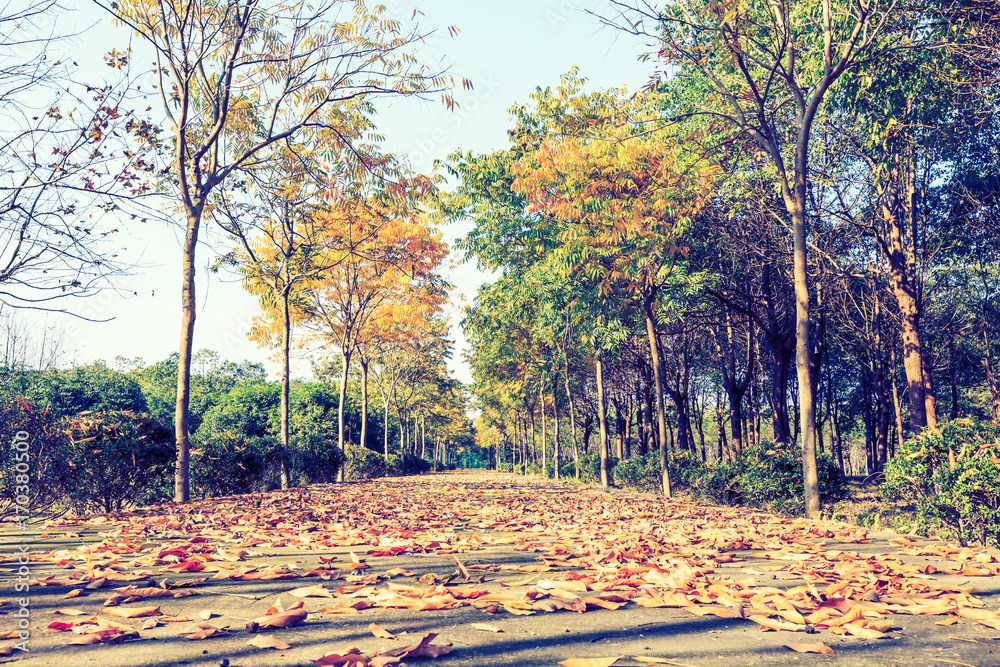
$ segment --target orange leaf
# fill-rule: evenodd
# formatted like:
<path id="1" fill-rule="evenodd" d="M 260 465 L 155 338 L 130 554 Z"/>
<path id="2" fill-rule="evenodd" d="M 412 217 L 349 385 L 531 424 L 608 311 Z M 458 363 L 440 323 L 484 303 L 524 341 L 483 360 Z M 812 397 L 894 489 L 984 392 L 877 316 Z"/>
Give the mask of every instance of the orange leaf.
<path id="1" fill-rule="evenodd" d="M 393 640 L 396 639 L 395 635 L 387 631 L 375 623 L 373 621 L 368 627 L 369 631 L 375 636 L 380 638 L 391 639 Z"/>
<path id="2" fill-rule="evenodd" d="M 272 635 L 258 635 L 246 642 L 246 643 L 257 648 L 270 648 L 279 650 L 283 650 L 291 648 L 291 646 L 278 640 Z"/>
<path id="3" fill-rule="evenodd" d="M 609 667 L 625 656 L 623 655 L 615 657 L 599 658 L 590 658 L 568 659 L 557 663 L 566 667 Z"/>
<path id="4" fill-rule="evenodd" d="M 148 616 L 161 615 L 159 606 L 153 607 L 140 607 L 130 608 L 116 607 L 106 608 L 102 610 L 105 614 L 116 617 L 125 618 L 135 618 Z"/>
<path id="5" fill-rule="evenodd" d="M 799 644 L 783 645 L 787 648 L 796 652 L 803 653 L 836 654 L 836 651 L 822 642 L 815 642 L 817 643 L 805 644 Z"/>

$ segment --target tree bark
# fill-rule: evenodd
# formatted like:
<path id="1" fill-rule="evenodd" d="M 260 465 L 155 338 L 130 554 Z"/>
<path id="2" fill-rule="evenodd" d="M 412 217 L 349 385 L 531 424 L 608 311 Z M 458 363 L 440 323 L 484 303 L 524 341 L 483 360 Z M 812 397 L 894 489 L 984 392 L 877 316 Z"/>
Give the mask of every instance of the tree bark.
<path id="1" fill-rule="evenodd" d="M 282 335 L 281 344 L 281 365 L 280 426 L 280 445 L 281 449 L 279 454 L 280 476 L 280 485 L 282 490 L 287 490 L 289 486 L 289 427 L 290 405 L 290 315 L 287 276 L 286 272 L 285 279 L 285 285 L 280 294 Z"/>
<path id="2" fill-rule="evenodd" d="M 655 319 L 653 311 L 653 293 L 647 291 L 644 297 L 643 310 L 653 370 L 655 391 L 654 396 L 657 412 L 662 490 L 665 498 L 671 498 L 671 488 L 669 476 L 668 457 L 666 434 L 666 423 L 664 409 L 660 361 L 656 338 Z"/>
<path id="3" fill-rule="evenodd" d="M 609 446 L 609 439 L 606 404 L 605 389 L 603 373 L 603 361 L 599 351 L 595 356 L 595 362 L 599 426 L 600 430 L 600 448 L 599 446 L 601 484 L 603 488 L 610 488 L 610 479 L 608 466 Z"/>
<path id="4" fill-rule="evenodd" d="M 175 472 L 175 488 L 174 501 L 180 503 L 190 502 L 190 466 L 189 459 L 190 445 L 189 420 L 191 365 L 194 331 L 196 316 L 196 274 L 195 259 L 202 209 L 199 207 L 187 214 L 187 227 L 183 246 L 182 269 L 182 311 L 175 414 L 175 433 L 177 453 Z"/>

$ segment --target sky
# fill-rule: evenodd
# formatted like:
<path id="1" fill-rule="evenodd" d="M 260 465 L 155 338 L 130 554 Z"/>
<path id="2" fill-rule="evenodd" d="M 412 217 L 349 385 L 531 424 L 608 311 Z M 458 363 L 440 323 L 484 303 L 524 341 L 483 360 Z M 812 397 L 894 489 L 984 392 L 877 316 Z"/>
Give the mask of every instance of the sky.
<path id="1" fill-rule="evenodd" d="M 436 100 L 397 99 L 381 106 L 374 123 L 386 138 L 384 149 L 397 154 L 407 154 L 415 171 L 429 173 L 435 161 L 458 149 L 482 153 L 504 148 L 511 123 L 508 109 L 516 103 L 527 103 L 536 86 L 554 86 L 575 64 L 594 90 L 627 85 L 633 91 L 644 85 L 654 67 L 637 59 L 647 50 L 640 40 L 603 27 L 584 10 L 603 7 L 594 0 L 428 0 L 418 3 L 388 0 L 388 11 L 408 19 L 415 5 L 423 12 L 422 27 L 436 30 L 423 47 L 424 58 L 449 64 L 452 74 L 469 78 L 475 88 L 457 92 L 458 109 L 450 111 Z M 118 355 L 153 363 L 178 350 L 180 333 L 180 270 L 182 230 L 157 222 L 123 224 L 123 244 L 140 257 L 137 271 L 121 284 L 119 293 L 108 291 L 75 305 L 74 311 L 91 319 L 112 319 L 98 324 L 66 316 L 32 317 L 39 326 L 43 321 L 64 331 L 68 362 L 85 363 L 101 358 L 111 363 Z M 201 246 L 198 251 L 198 305 L 194 349 L 215 349 L 224 359 L 259 361 L 276 370 L 269 351 L 259 349 L 245 337 L 250 322 L 257 310 L 256 299 L 245 293 L 234 279 L 208 273 L 214 254 L 211 247 Z M 470 373 L 461 356 L 465 346 L 459 325 L 462 304 L 471 302 L 479 285 L 489 278 L 468 262 L 444 273 L 447 280 L 454 285 L 451 338 L 458 344 L 450 365 L 459 381 L 471 382 Z M 443 232 L 451 245 L 471 229 L 471 222 L 451 223 Z M 78 18 L 81 25 L 104 20 L 96 8 L 81 9 Z M 294 374 L 308 378 L 308 364 L 299 361 Z M 137 55 L 143 55 L 144 44 L 132 44 Z M 460 31 L 449 37 L 447 27 L 453 25 Z"/>

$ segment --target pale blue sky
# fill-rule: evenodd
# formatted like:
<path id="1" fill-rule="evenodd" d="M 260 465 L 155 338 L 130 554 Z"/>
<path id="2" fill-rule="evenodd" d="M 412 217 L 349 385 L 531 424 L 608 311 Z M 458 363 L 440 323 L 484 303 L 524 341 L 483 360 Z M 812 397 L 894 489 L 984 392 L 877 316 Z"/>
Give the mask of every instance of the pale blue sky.
<path id="1" fill-rule="evenodd" d="M 459 108 L 451 112 L 435 101 L 399 100 L 385 106 L 376 119 L 389 151 L 408 154 L 415 169 L 428 171 L 434 161 L 457 149 L 485 152 L 504 147 L 510 125 L 508 110 L 514 103 L 525 103 L 536 86 L 554 85 L 575 64 L 595 89 L 628 85 L 631 90 L 645 84 L 653 65 L 636 61 L 645 48 L 633 38 L 604 29 L 582 10 L 602 7 L 593 0 L 508 0 L 501 2 L 438 0 L 416 3 L 389 0 L 388 9 L 408 18 L 414 5 L 424 12 L 423 26 L 441 28 L 423 49 L 428 59 L 446 58 L 455 74 L 472 80 L 475 89 L 457 93 Z M 94 324 L 63 318 L 75 361 L 81 363 L 100 358 L 112 361 L 115 356 L 141 357 L 152 364 L 177 350 L 179 339 L 180 232 L 153 223 L 129 230 L 129 248 L 144 248 L 142 260 L 148 267 L 126 284 L 140 295 L 125 299 L 110 293 L 94 298 L 78 310 L 93 318 L 115 317 L 111 323 Z M 198 277 L 199 303 L 195 348 L 210 348 L 233 360 L 266 361 L 268 354 L 245 339 L 247 324 L 256 311 L 255 301 L 234 284 L 224 284 L 203 270 Z M 446 276 L 456 287 L 456 299 L 472 299 L 483 278 L 473 266 L 464 265 Z M 457 350 L 452 366 L 461 381 L 471 380 Z M 89 7 L 78 14 L 84 24 L 102 17 Z M 445 231 L 450 238 L 463 235 L 469 226 L 458 224 Z M 211 260 L 210 249 L 200 248 L 198 262 L 204 268 Z M 449 38 L 444 27 L 455 24 L 461 33 Z M 452 337 L 461 340 L 456 315 Z M 300 364 L 300 375 L 308 375 L 308 364 Z M 142 55 L 143 44 L 135 43 L 136 56 Z"/>

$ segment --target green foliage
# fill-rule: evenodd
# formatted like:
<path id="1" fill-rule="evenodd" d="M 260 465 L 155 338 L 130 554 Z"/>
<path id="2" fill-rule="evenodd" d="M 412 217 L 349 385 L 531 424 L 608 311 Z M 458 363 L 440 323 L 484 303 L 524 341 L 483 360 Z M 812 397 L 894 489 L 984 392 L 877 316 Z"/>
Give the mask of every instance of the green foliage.
<path id="1" fill-rule="evenodd" d="M 1000 422 L 978 423 L 968 420 L 958 420 L 944 425 L 937 431 L 926 431 L 920 436 L 907 441 L 885 467 L 886 480 L 881 487 L 882 496 L 889 501 L 913 501 L 921 523 L 915 528 L 925 531 L 942 526 L 964 545 L 972 541 L 995 547 L 1000 545 L 1000 466 L 995 449 L 1000 441 Z"/>
<path id="2" fill-rule="evenodd" d="M 280 400 L 280 388 L 274 384 L 252 384 L 237 386 L 221 397 L 218 401 L 206 414 L 194 437 L 199 440 L 213 434 L 219 434 L 225 432 L 237 433 L 247 438 L 262 438 L 273 436 L 274 431 L 271 425 L 273 411 L 278 407 Z"/>
<path id="3" fill-rule="evenodd" d="M 272 469 L 277 457 L 277 446 L 273 439 L 248 437 L 229 431 L 211 434 L 198 442 L 198 447 L 191 450 L 192 463 L 191 467 L 192 487 L 203 497 L 215 497 L 267 490 L 273 485 L 269 483 L 267 472 Z"/>
<path id="4" fill-rule="evenodd" d="M 421 457 L 406 452 L 403 456 L 398 466 L 399 474 L 405 475 L 422 474 L 429 472 L 433 468 L 433 463 Z"/>
<path id="5" fill-rule="evenodd" d="M 660 467 L 660 452 L 654 450 L 641 457 L 637 456 L 622 460 L 614 467 L 614 478 L 617 485 L 632 488 L 644 493 L 658 493 L 662 488 L 662 475 Z M 695 454 L 685 451 L 675 451 L 670 454 L 668 465 L 672 492 L 690 488 L 704 475 L 705 469 L 699 458 Z"/>
<path id="6" fill-rule="evenodd" d="M 632 488 L 644 493 L 654 493 L 662 488 L 662 477 L 660 469 L 660 457 L 658 451 L 652 451 L 643 456 L 636 456 L 622 460 L 614 467 L 614 477 L 617 484 L 624 487 Z"/>
<path id="7" fill-rule="evenodd" d="M 594 451 L 588 454 L 580 457 L 579 461 L 580 469 L 580 481 L 591 484 L 599 484 L 601 481 L 601 462 L 599 454 Z M 575 466 L 575 462 L 570 462 L 561 466 L 560 473 L 564 477 L 576 477 Z M 612 480 L 613 475 L 618 459 L 612 456 L 608 456 L 609 483 L 614 484 Z"/>
<path id="8" fill-rule="evenodd" d="M 28 509 L 31 514 L 46 511 L 61 500 L 73 471 L 66 458 L 67 438 L 54 414 L 49 410 L 35 408 L 19 398 L 5 397 L 0 400 L 0 495 L 0 520 L 8 520 L 17 513 L 16 503 Z M 27 435 L 27 440 L 18 437 L 19 432 Z"/>
<path id="9" fill-rule="evenodd" d="M 68 438 L 65 454 L 67 463 L 73 470 L 65 495 L 66 502 L 79 513 L 91 511 L 118 512 L 126 505 L 162 500 L 149 493 L 164 487 L 161 483 L 173 466 L 174 447 L 172 431 L 147 414 L 138 414 L 128 411 L 109 411 L 96 413 L 83 413 L 64 422 Z"/>
<path id="10" fill-rule="evenodd" d="M 292 469 L 299 484 L 328 483 L 336 481 L 338 473 L 344 462 L 344 456 L 336 445 L 336 441 L 315 433 L 296 434 L 292 440 L 291 451 L 287 453 L 290 459 Z"/>
<path id="11" fill-rule="evenodd" d="M 356 445 L 348 445 L 346 448 L 345 479 L 351 480 L 368 479 L 387 476 L 393 474 L 392 460 L 387 461 L 384 455 L 367 448 Z"/>

